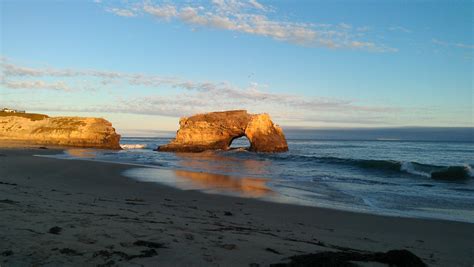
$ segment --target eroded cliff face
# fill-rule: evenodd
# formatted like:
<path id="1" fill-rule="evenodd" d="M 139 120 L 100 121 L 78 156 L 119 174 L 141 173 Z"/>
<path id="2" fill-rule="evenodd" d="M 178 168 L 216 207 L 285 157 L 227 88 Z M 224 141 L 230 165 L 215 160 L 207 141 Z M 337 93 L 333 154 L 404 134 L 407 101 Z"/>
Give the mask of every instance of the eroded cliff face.
<path id="1" fill-rule="evenodd" d="M 281 128 L 273 123 L 268 114 L 250 114 L 243 110 L 238 110 L 234 111 L 214 112 L 195 115 L 188 118 L 180 118 L 180 128 L 177 133 L 176 138 L 168 144 L 158 148 L 159 151 L 184 152 L 199 152 L 207 150 L 216 150 L 218 149 L 227 150 L 234 139 L 245 136 L 250 140 L 250 151 L 261 152 L 283 152 L 288 150 L 287 143 L 283 132 Z"/>
<path id="2" fill-rule="evenodd" d="M 121 149 L 119 144 L 120 136 L 115 131 L 111 123 L 104 119 L 100 118 L 70 117 L 49 117 L 45 115 L 37 114 L 24 114 L 20 115 L 0 114 L 0 141 L 9 141 L 29 144 L 48 145 L 84 147 L 111 149 Z"/>

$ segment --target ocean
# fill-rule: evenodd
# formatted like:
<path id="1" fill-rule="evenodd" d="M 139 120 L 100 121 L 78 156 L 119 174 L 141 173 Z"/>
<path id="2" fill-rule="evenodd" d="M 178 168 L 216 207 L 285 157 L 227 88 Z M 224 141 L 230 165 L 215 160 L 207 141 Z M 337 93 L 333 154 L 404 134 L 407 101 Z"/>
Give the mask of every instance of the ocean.
<path id="1" fill-rule="evenodd" d="M 227 151 L 212 151 L 200 153 L 169 153 L 152 151 L 157 147 L 171 141 L 170 137 L 123 137 L 121 143 L 124 149 L 120 151 L 81 149 L 71 149 L 56 157 L 68 159 L 84 159 L 136 164 L 137 165 L 123 174 L 137 180 L 160 183 L 187 190 L 200 190 L 207 193 L 229 194 L 263 199 L 269 201 L 315 206 L 358 212 L 396 216 L 441 219 L 474 223 L 474 141 L 473 128 L 402 128 L 396 129 L 311 130 L 297 129 L 287 129 L 289 153 L 255 153 L 246 151 L 243 147 L 249 146 L 245 138 L 237 139 L 232 145 L 234 149 Z"/>

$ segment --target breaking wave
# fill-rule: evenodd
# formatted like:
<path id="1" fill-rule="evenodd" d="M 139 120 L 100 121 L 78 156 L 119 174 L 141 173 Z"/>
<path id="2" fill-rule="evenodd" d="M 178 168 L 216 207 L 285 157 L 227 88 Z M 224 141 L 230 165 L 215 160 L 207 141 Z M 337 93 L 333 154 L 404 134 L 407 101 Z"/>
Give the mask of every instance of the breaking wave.
<path id="1" fill-rule="evenodd" d="M 121 148 L 124 149 L 145 149 L 149 148 L 147 144 L 120 144 Z"/>
<path id="2" fill-rule="evenodd" d="M 333 157 L 322 157 L 298 156 L 300 161 L 301 160 L 329 164 L 337 164 L 356 167 L 364 169 L 370 169 L 378 171 L 400 172 L 420 176 L 426 177 L 438 180 L 452 180 L 452 181 L 468 179 L 474 176 L 471 166 L 467 165 L 461 166 L 442 166 L 418 163 L 416 162 L 406 162 L 391 160 L 352 159 L 348 159 Z"/>

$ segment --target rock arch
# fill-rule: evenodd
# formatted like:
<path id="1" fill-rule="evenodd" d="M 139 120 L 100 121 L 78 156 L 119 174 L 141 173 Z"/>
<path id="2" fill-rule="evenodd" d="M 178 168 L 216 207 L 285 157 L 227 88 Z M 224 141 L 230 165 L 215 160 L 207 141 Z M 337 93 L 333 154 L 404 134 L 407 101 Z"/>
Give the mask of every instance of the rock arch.
<path id="1" fill-rule="evenodd" d="M 250 140 L 244 135 L 240 135 L 242 136 L 233 137 L 228 145 L 229 148 L 238 148 L 243 146 L 237 146 L 237 142 L 238 143 L 244 142 L 249 144 L 243 147 L 250 147 Z"/>
<path id="2" fill-rule="evenodd" d="M 250 143 L 249 151 L 262 152 L 283 152 L 288 150 L 288 146 L 283 132 L 281 128 L 273 123 L 269 115 L 265 113 L 261 114 L 250 114 L 245 110 L 236 110 L 232 111 L 215 112 L 199 114 L 186 118 L 180 118 L 180 128 L 177 132 L 176 138 L 166 145 L 158 147 L 157 151 L 182 152 L 201 152 L 207 150 L 228 150 L 233 139 L 246 136 Z"/>

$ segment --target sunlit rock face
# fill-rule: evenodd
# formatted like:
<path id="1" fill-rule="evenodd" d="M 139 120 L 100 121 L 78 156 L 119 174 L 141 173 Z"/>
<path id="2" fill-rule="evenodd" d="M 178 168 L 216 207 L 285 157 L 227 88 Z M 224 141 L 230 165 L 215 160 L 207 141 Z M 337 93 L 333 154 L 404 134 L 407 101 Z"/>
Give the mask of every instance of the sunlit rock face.
<path id="1" fill-rule="evenodd" d="M 250 151 L 261 152 L 283 152 L 288 150 L 288 146 L 283 132 L 281 128 L 273 123 L 268 114 L 250 114 L 243 110 L 237 110 L 233 111 L 215 112 L 195 115 L 187 118 L 180 118 L 180 128 L 177 133 L 176 138 L 166 145 L 158 147 L 158 151 L 185 152 L 199 152 L 207 150 L 227 150 L 234 139 L 244 136 L 247 137 L 250 143 Z"/>
<path id="2" fill-rule="evenodd" d="M 68 117 L 50 117 L 40 114 L 27 114 L 0 114 L 0 142 L 17 142 L 31 144 L 65 146 L 84 147 L 111 149 L 120 149 L 119 141 L 121 137 L 115 131 L 111 123 L 104 119 L 100 118 Z"/>

